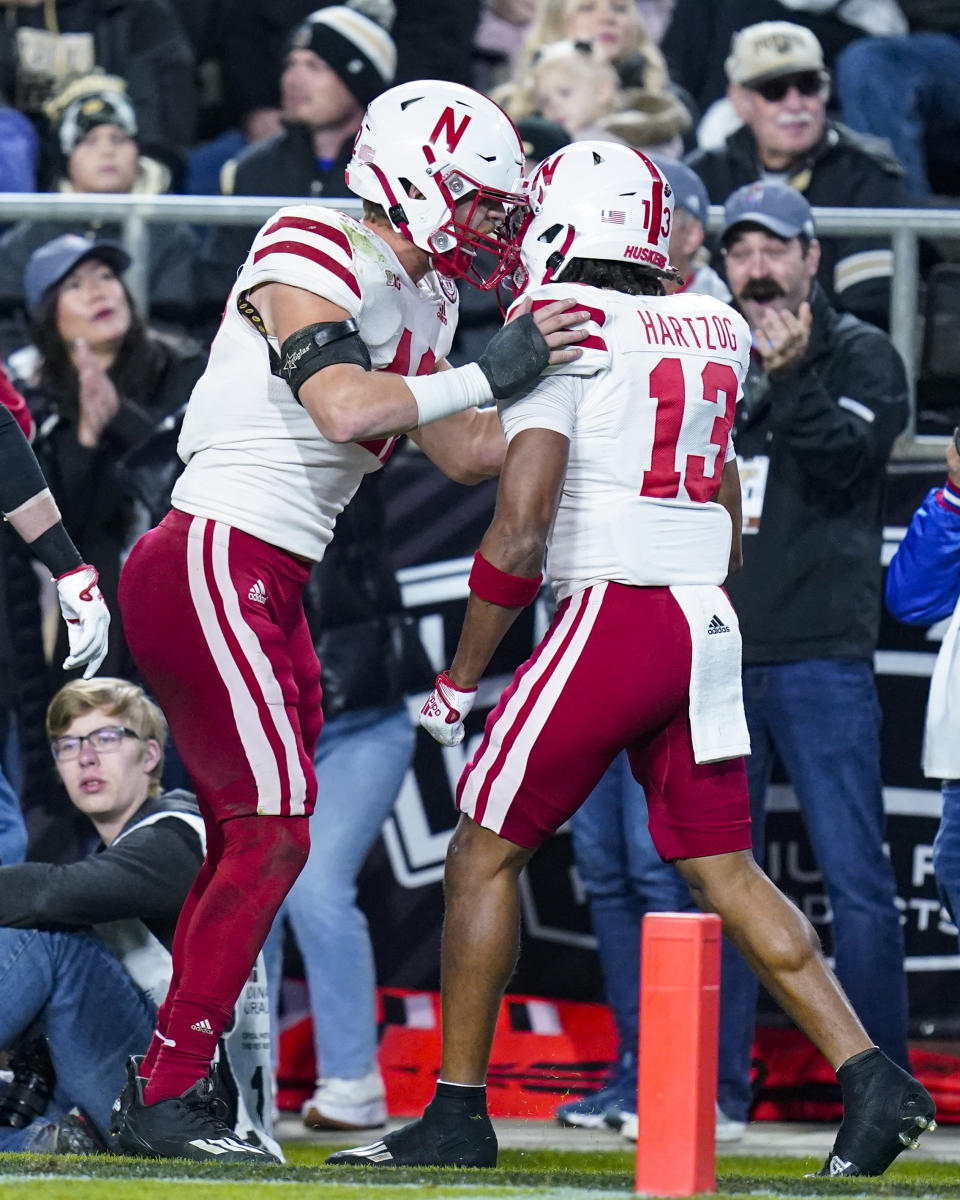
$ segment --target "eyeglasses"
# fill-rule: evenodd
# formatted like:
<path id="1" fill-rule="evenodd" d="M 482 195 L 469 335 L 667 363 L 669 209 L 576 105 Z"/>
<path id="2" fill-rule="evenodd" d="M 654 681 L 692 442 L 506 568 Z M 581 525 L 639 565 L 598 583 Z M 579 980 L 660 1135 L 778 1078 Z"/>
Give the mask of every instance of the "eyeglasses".
<path id="1" fill-rule="evenodd" d="M 783 100 L 791 88 L 795 87 L 802 96 L 812 97 L 818 94 L 824 89 L 826 82 L 825 76 L 816 70 L 781 76 L 764 82 L 745 86 L 761 95 L 768 102 L 778 102 Z"/>
<path id="2" fill-rule="evenodd" d="M 135 731 L 126 727 L 108 726 L 93 731 L 86 735 L 78 736 L 64 736 L 50 740 L 50 746 L 54 759 L 58 762 L 69 761 L 78 758 L 86 741 L 90 747 L 99 754 L 112 752 L 118 749 L 124 737 L 131 737 L 141 741 L 140 735 Z"/>

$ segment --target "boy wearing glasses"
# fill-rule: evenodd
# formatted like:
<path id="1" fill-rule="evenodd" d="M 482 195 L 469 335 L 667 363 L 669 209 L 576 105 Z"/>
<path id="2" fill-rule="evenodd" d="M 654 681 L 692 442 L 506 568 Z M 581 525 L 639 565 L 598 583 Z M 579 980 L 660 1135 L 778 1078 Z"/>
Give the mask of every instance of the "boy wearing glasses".
<path id="1" fill-rule="evenodd" d="M 734 35 L 725 65 L 729 98 L 742 125 L 719 148 L 695 150 L 687 160 L 705 183 L 712 203 L 722 203 L 737 188 L 760 179 L 784 182 L 802 193 L 811 206 L 866 207 L 907 207 L 911 203 L 904 182 L 904 172 L 885 142 L 855 132 L 825 115 L 831 85 L 819 41 L 809 29 L 791 22 L 771 21 L 748 26 Z M 889 324 L 889 296 L 892 259 L 888 238 L 836 236 L 822 239 L 818 280 L 833 304 L 884 328 Z"/>
<path id="2" fill-rule="evenodd" d="M 182 904 L 202 862 L 204 828 L 192 796 L 182 791 L 163 792 L 161 783 L 167 727 L 163 714 L 139 687 L 120 679 L 73 680 L 53 696 L 45 723 L 56 770 L 73 805 L 92 821 L 101 843 L 88 858 L 65 866 L 34 862 L 0 868 L 0 1004 L 0 1047 L 12 1048 L 13 1080 L 0 1087 L 0 1151 L 97 1153 L 106 1147 L 112 1102 L 123 1082 L 126 1060 L 147 1045 L 171 975 L 170 947 Z M 238 1092 L 238 1137 L 256 1134 L 250 1159 L 270 1160 L 260 1145 L 276 1148 L 262 1122 L 271 1115 L 268 1019 L 243 1015 L 221 1048 L 220 1082 L 227 1094 Z M 263 973 L 258 971 L 241 998 L 243 1010 L 267 1009 Z"/>

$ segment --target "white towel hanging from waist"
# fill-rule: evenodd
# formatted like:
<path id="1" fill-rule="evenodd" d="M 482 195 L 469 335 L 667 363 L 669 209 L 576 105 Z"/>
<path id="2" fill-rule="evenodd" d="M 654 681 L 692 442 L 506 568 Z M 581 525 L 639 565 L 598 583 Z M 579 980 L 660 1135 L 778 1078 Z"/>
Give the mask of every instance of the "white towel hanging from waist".
<path id="1" fill-rule="evenodd" d="M 689 714 L 694 755 L 697 763 L 708 763 L 750 754 L 750 743 L 743 704 L 741 671 L 742 667 L 742 641 L 735 612 L 727 596 L 720 587 L 711 585 L 674 585 L 670 590 L 684 614 L 690 630 L 692 650 L 689 696 Z"/>

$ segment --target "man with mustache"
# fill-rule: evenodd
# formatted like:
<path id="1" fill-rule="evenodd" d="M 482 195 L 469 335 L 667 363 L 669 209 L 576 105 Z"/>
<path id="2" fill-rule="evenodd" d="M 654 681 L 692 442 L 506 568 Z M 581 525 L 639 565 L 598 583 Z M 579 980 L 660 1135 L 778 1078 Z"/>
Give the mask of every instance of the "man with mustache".
<path id="1" fill-rule="evenodd" d="M 887 459 L 908 414 L 908 396 L 903 364 L 885 333 L 831 306 L 817 280 L 822 253 L 808 203 L 784 183 L 758 182 L 738 189 L 726 201 L 721 240 L 727 283 L 754 336 L 752 359 L 733 429 L 743 488 L 743 568 L 727 585 L 743 631 L 743 696 L 752 747 L 747 763 L 755 853 L 764 847 L 764 799 L 776 753 L 793 785 L 830 901 L 836 973 L 872 1040 L 899 1065 L 907 1067 L 907 998 L 903 944 L 893 871 L 883 850 L 884 816 L 880 762 L 880 716 L 872 669 L 881 600 L 882 493 Z M 749 1079 L 757 981 L 732 946 L 724 944 L 719 1105 L 729 1117 L 745 1120 L 751 1097 Z"/>
<path id="2" fill-rule="evenodd" d="M 729 82 L 728 96 L 742 124 L 719 148 L 694 151 L 687 160 L 706 185 L 712 203 L 721 203 L 734 189 L 758 179 L 780 180 L 802 193 L 812 206 L 903 207 L 911 204 L 904 182 L 904 172 L 885 141 L 855 132 L 825 115 L 830 83 L 819 41 L 808 28 L 788 22 L 772 21 L 749 26 L 735 34 L 724 68 Z M 885 328 L 889 321 L 889 299 L 892 258 L 888 238 L 835 236 L 821 242 L 817 279 L 836 306 Z"/>

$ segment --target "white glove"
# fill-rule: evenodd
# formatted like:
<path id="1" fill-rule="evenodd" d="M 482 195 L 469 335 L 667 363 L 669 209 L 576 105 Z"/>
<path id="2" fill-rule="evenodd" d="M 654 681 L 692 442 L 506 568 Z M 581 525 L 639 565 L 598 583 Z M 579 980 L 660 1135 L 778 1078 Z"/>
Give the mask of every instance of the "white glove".
<path id="1" fill-rule="evenodd" d="M 444 745 L 452 746 L 457 745 L 463 740 L 465 733 L 463 721 L 472 709 L 477 693 L 476 687 L 464 691 L 457 688 L 444 672 L 437 676 L 434 689 L 420 710 L 419 724 L 428 731 L 435 740 Z"/>
<path id="2" fill-rule="evenodd" d="M 84 564 L 57 578 L 56 585 L 62 614 L 67 625 L 70 653 L 63 663 L 63 669 L 70 670 L 87 664 L 82 677 L 89 678 L 95 674 L 107 654 L 110 614 L 98 585 L 98 571 L 90 564 Z"/>

